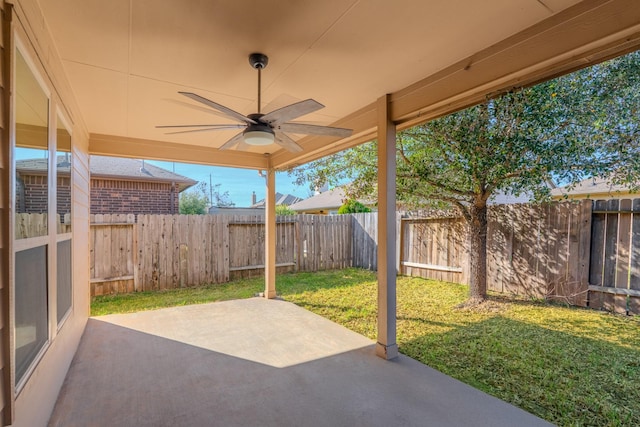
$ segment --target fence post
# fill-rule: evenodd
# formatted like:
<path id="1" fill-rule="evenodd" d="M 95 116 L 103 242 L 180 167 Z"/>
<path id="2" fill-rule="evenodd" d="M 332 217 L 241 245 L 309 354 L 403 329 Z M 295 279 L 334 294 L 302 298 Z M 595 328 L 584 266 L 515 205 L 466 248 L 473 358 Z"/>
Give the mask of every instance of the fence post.
<path id="1" fill-rule="evenodd" d="M 397 246 L 397 267 L 396 265 L 398 275 L 402 274 L 402 263 L 404 260 L 404 249 L 403 251 L 404 243 L 404 225 L 402 219 L 402 214 L 396 212 L 397 218 L 397 234 L 396 238 Z"/>
<path id="2" fill-rule="evenodd" d="M 139 255 L 138 252 L 138 225 L 135 221 L 132 226 L 132 251 L 133 273 L 134 291 L 136 292 L 140 291 L 139 287 L 140 285 L 140 281 L 138 275 L 139 271 L 138 260 Z"/>

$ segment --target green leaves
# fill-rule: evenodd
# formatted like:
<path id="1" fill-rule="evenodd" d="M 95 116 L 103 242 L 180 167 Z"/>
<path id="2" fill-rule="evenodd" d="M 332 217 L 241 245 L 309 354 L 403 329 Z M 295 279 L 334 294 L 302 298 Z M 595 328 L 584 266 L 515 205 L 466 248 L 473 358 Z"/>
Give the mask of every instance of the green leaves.
<path id="1" fill-rule="evenodd" d="M 338 210 L 338 214 L 364 213 L 371 212 L 371 209 L 366 206 L 360 202 L 354 199 L 350 199 L 345 202 Z"/>
<path id="2" fill-rule="evenodd" d="M 196 214 L 198 215 L 207 213 L 208 198 L 205 196 L 195 191 L 188 191 L 184 192 L 180 195 L 179 206 L 179 214 Z"/>
<path id="3" fill-rule="evenodd" d="M 297 214 L 297 212 L 293 210 L 287 205 L 276 205 L 275 207 L 276 215 L 280 216 L 295 215 Z"/>
<path id="4" fill-rule="evenodd" d="M 407 208 L 448 205 L 462 211 L 471 203 L 484 203 L 493 194 L 500 192 L 533 194 L 538 201 L 548 198 L 550 181 L 563 185 L 577 182 L 589 176 L 609 176 L 617 182 L 637 183 L 640 179 L 640 53 L 635 53 L 532 87 L 513 91 L 475 106 L 401 132 L 397 137 L 397 200 Z M 375 198 L 377 177 L 376 145 L 375 141 L 306 165 L 293 171 L 300 183 L 307 181 L 317 187 L 326 183 L 337 185 L 348 181 L 347 192 L 350 198 Z"/>

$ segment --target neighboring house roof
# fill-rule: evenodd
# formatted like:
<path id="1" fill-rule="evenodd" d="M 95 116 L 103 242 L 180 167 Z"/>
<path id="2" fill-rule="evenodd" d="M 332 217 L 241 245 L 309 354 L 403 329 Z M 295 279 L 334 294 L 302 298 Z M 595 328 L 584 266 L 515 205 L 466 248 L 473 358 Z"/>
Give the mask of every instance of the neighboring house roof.
<path id="1" fill-rule="evenodd" d="M 580 182 L 572 188 L 567 188 L 571 186 L 562 187 L 551 190 L 551 194 L 553 198 L 557 199 L 565 197 L 576 198 L 594 198 L 590 196 L 603 197 L 613 197 L 640 193 L 637 191 L 632 191 L 628 185 L 617 185 L 611 184 L 607 178 L 588 178 Z"/>
<path id="2" fill-rule="evenodd" d="M 146 163 L 141 160 L 124 158 L 101 156 L 92 155 L 90 159 L 90 172 L 92 177 L 107 178 L 117 180 L 156 181 L 161 182 L 174 182 L 178 185 L 180 192 L 196 184 L 197 181 L 156 166 Z M 43 173 L 47 168 L 48 159 L 42 158 L 40 159 L 25 159 L 16 161 L 16 169 L 22 172 Z M 69 172 L 69 166 L 66 156 L 57 156 L 58 171 L 62 171 Z"/>
<path id="3" fill-rule="evenodd" d="M 293 195 L 289 194 L 284 195 L 276 191 L 276 205 L 284 205 L 289 206 L 303 200 L 303 199 Z M 265 204 L 265 200 L 263 199 L 249 207 L 254 208 L 264 208 Z"/>
<path id="4" fill-rule="evenodd" d="M 343 205 L 347 198 L 342 188 L 339 187 L 332 190 L 324 192 L 309 198 L 290 206 L 292 210 L 300 212 L 337 209 Z M 530 203 L 532 196 L 529 194 L 522 194 L 518 196 L 502 193 L 498 193 L 490 198 L 489 204 L 505 204 Z M 371 205 L 373 202 L 366 202 L 365 204 Z"/>
<path id="5" fill-rule="evenodd" d="M 166 182 L 174 182 L 180 186 L 180 192 L 194 185 L 198 182 L 191 179 L 137 159 L 133 159 L 92 155 L 90 161 L 90 171 L 92 176 L 117 179 L 127 178 L 137 180 L 159 181 Z"/>
<path id="6" fill-rule="evenodd" d="M 533 198 L 532 194 L 528 193 L 524 193 L 517 196 L 501 192 L 491 196 L 488 201 L 488 204 L 493 205 L 506 204 L 510 204 L 529 203 Z"/>
<path id="7" fill-rule="evenodd" d="M 290 208 L 295 211 L 307 211 L 324 210 L 337 209 L 344 204 L 346 197 L 344 190 L 339 187 L 334 189 L 320 193 L 309 198 L 290 205 Z"/>
<path id="8" fill-rule="evenodd" d="M 16 170 L 23 172 L 21 173 L 29 172 L 37 174 L 43 174 L 47 170 L 48 164 L 48 158 L 38 158 L 36 159 L 22 159 L 16 161 Z M 70 171 L 70 163 L 67 156 L 61 155 L 63 156 L 57 156 L 57 170 L 61 172 L 65 172 L 68 174 Z"/>

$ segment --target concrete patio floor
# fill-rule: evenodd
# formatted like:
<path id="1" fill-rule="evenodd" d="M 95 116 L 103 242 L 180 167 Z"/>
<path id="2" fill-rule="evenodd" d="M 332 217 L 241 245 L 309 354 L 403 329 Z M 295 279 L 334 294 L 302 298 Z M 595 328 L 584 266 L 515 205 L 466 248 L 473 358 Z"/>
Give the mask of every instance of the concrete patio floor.
<path id="1" fill-rule="evenodd" d="M 373 341 L 287 302 L 254 298 L 250 299 L 180 307 L 123 315 L 112 315 L 90 319 L 50 420 L 50 426 L 493 426 L 541 426 L 549 424 L 519 409 L 470 387 L 405 356 L 387 362 L 375 356 Z"/>

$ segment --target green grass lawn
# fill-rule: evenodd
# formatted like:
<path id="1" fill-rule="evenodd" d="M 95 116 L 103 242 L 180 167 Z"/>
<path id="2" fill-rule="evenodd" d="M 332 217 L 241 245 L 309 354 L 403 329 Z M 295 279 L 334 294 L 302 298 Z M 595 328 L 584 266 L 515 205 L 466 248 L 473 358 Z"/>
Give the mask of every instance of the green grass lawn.
<path id="1" fill-rule="evenodd" d="M 640 425 L 640 319 L 623 317 L 590 310 L 565 307 L 493 296 L 488 305 L 481 310 L 462 310 L 454 308 L 466 299 L 467 286 L 400 276 L 397 287 L 398 298 L 397 325 L 398 342 L 401 352 L 466 383 L 520 407 L 553 423 L 569 426 L 625 426 Z M 373 339 L 376 332 L 376 287 L 375 274 L 364 270 L 349 269 L 339 271 L 280 275 L 277 280 L 278 293 L 284 298 Z M 92 314 L 97 315 L 249 297 L 263 289 L 263 279 L 259 278 L 192 289 L 96 298 L 92 305 Z"/>

